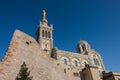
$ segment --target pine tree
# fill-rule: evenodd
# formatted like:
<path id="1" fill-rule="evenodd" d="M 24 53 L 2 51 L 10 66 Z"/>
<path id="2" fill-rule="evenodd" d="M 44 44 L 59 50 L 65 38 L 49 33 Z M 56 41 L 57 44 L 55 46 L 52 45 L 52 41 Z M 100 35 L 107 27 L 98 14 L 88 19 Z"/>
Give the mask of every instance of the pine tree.
<path id="1" fill-rule="evenodd" d="M 30 75 L 30 71 L 28 71 L 28 69 L 24 61 L 23 64 L 22 63 L 21 68 L 15 80 L 32 80 L 32 78 L 33 77 L 29 76 Z"/>

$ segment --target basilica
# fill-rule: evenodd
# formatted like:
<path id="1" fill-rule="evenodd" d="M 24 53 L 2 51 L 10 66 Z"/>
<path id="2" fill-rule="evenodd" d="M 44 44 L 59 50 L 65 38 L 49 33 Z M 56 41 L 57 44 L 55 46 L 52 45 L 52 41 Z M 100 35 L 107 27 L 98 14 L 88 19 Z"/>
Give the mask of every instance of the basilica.
<path id="1" fill-rule="evenodd" d="M 28 67 L 29 68 L 31 73 L 30 75 L 33 76 L 33 80 L 120 80 L 120 73 L 116 72 L 106 71 L 103 62 L 101 55 L 91 47 L 89 43 L 87 41 L 83 40 L 78 41 L 77 45 L 75 46 L 76 48 L 76 52 L 72 52 L 68 51 L 60 50 L 52 45 L 54 44 L 53 40 L 53 27 L 52 25 L 48 25 L 48 22 L 46 16 L 46 12 L 44 9 L 42 12 L 42 18 L 37 28 L 36 35 L 37 38 L 35 39 L 23 32 L 19 30 L 15 30 L 15 31 L 8 47 L 6 54 L 0 63 L 0 80 L 15 80 L 15 78 L 17 75 L 20 69 L 21 64 L 24 62 L 25 62 Z"/>

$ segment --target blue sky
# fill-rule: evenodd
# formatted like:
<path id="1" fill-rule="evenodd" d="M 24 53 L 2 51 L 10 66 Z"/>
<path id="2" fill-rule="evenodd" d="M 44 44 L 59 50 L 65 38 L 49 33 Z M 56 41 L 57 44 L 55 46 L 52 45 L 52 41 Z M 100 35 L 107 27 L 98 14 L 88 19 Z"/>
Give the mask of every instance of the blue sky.
<path id="1" fill-rule="evenodd" d="M 15 29 L 18 29 L 26 33 L 35 38 L 36 38 L 35 32 L 40 20 L 41 20 L 41 12 L 44 8 L 45 9 L 47 13 L 47 19 L 49 23 L 49 24 L 53 24 L 54 30 L 53 34 L 54 42 L 54 46 L 58 47 L 58 49 L 60 49 L 75 52 L 76 50 L 76 46 L 77 42 L 81 39 L 88 41 L 92 48 L 98 51 L 101 55 L 103 59 L 105 66 L 107 70 L 118 71 L 120 71 L 120 63 L 118 63 L 120 60 L 120 32 L 120 0 L 1 0 L 0 3 L 0 59 L 4 56 L 5 52 L 6 51 L 11 39 L 13 33 Z"/>

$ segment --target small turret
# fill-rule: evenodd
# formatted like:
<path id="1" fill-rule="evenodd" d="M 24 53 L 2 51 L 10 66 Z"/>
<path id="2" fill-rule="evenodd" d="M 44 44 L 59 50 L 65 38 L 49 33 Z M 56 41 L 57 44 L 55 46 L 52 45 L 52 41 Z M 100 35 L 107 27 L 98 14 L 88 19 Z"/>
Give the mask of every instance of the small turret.
<path id="1" fill-rule="evenodd" d="M 85 53 L 89 51 L 90 51 L 91 47 L 90 49 L 90 46 L 87 41 L 81 40 L 82 41 L 78 42 L 77 47 L 77 53 Z"/>
<path id="2" fill-rule="evenodd" d="M 54 47 L 51 52 L 51 56 L 52 58 L 57 59 L 57 52 L 58 48 Z"/>

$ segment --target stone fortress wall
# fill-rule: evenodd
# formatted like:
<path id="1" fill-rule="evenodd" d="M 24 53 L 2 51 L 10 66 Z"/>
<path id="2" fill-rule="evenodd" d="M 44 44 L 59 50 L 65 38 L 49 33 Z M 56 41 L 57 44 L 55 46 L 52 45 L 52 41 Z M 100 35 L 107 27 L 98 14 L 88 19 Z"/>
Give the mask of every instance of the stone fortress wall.
<path id="1" fill-rule="evenodd" d="M 15 80 L 15 78 L 19 72 L 20 68 L 20 67 L 24 61 L 31 72 L 30 75 L 33 76 L 33 80 L 69 80 L 65 75 L 64 71 L 64 67 L 63 69 L 61 64 L 61 66 L 57 66 L 57 61 L 49 57 L 47 52 L 42 50 L 39 45 L 36 41 L 36 40 L 31 37 L 28 35 L 18 30 L 16 30 L 13 36 L 8 49 L 5 56 L 1 62 L 0 63 L 0 80 Z"/>

